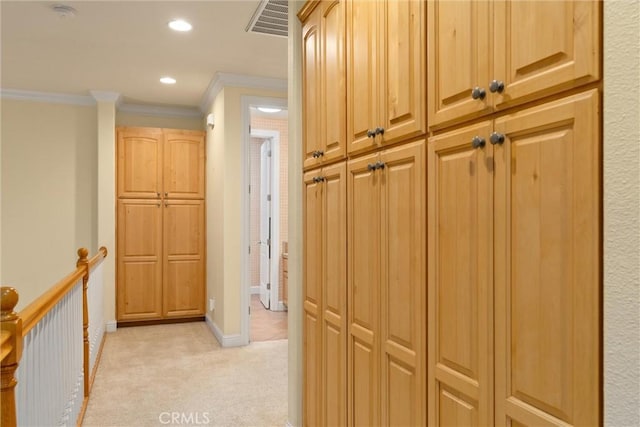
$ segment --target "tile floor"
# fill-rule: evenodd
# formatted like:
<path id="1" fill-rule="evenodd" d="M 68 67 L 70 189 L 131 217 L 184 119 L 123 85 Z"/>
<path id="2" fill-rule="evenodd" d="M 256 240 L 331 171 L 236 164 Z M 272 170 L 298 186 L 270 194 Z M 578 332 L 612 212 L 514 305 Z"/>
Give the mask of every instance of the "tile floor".
<path id="1" fill-rule="evenodd" d="M 259 298 L 259 295 L 251 295 L 250 338 L 251 341 L 265 341 L 287 339 L 287 311 L 280 312 L 270 311 L 264 308 Z"/>

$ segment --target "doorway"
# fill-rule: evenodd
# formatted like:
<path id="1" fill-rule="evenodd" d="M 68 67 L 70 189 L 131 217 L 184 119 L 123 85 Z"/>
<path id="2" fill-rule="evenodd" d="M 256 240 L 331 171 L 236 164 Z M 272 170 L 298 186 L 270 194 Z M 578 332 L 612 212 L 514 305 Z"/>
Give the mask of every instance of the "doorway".
<path id="1" fill-rule="evenodd" d="M 288 221 L 287 217 L 288 191 L 287 162 L 288 140 L 288 115 L 286 109 L 286 100 L 251 97 L 242 97 L 244 127 L 246 131 L 243 144 L 246 162 L 245 178 L 247 185 L 247 192 L 243 209 L 247 250 L 243 264 L 243 282 L 241 304 L 241 328 L 245 342 L 287 338 L 287 310 L 286 271 Z"/>

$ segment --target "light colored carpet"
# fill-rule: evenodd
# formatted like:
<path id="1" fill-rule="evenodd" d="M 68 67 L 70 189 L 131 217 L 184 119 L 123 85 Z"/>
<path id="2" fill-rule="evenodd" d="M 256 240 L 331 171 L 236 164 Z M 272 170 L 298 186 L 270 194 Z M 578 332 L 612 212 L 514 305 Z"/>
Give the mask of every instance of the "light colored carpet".
<path id="1" fill-rule="evenodd" d="M 108 334 L 83 422 L 83 426 L 152 426 L 175 425 L 243 426 L 285 426 L 287 419 L 287 340 L 256 342 L 244 347 L 222 349 L 204 322 L 121 328 L 114 333 Z"/>

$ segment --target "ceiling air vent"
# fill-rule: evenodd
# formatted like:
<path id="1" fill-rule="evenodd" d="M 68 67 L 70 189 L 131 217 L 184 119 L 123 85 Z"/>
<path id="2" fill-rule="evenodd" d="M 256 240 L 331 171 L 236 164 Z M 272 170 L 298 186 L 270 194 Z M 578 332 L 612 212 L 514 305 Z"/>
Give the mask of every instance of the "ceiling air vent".
<path id="1" fill-rule="evenodd" d="M 253 32 L 285 37 L 288 35 L 288 0 L 261 0 L 248 25 L 245 30 Z"/>

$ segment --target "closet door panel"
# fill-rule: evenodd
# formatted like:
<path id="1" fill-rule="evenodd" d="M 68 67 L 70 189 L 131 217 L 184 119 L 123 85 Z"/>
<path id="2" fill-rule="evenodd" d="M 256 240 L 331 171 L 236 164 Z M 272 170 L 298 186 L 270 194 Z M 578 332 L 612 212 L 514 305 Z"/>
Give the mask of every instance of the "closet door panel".
<path id="1" fill-rule="evenodd" d="M 164 135 L 164 197 L 172 199 L 204 199 L 205 177 L 204 169 L 205 165 L 205 147 L 204 136 L 202 132 L 170 130 L 165 130 Z"/>
<path id="2" fill-rule="evenodd" d="M 163 135 L 161 129 L 135 128 L 118 128 L 117 133 L 117 184 L 118 198 L 160 198 L 162 189 L 162 178 L 163 166 L 162 149 Z"/>
<path id="3" fill-rule="evenodd" d="M 426 250 L 426 165 L 425 140 L 382 152 L 380 159 L 385 167 L 375 172 L 381 177 L 381 225 L 379 233 L 381 240 L 381 274 L 380 305 L 382 356 L 381 385 L 382 425 L 426 425 Z"/>
<path id="4" fill-rule="evenodd" d="M 508 423 L 558 425 L 598 425 L 600 418 L 600 257 L 600 132 L 599 93 L 595 90 L 509 115 L 496 120 L 495 130 L 506 135 L 504 145 L 496 149 L 495 232 L 496 344 L 496 423 Z"/>
<path id="5" fill-rule="evenodd" d="M 493 344 L 492 239 L 493 147 L 489 142 L 492 122 L 485 122 L 431 138 L 429 142 L 429 217 L 428 221 L 429 251 L 429 357 L 429 426 L 449 425 L 470 426 L 492 425 Z M 472 144 L 473 137 L 485 138 L 485 146 L 476 148 Z"/>
<path id="6" fill-rule="evenodd" d="M 321 160 L 312 154 L 319 150 L 323 150 L 322 140 L 323 136 L 321 124 L 321 49 L 320 8 L 315 9 L 304 24 L 302 31 L 303 36 L 302 45 L 302 73 L 304 77 L 302 85 L 303 107 L 303 125 L 304 155 L 303 164 L 305 169 L 321 164 Z"/>
<path id="7" fill-rule="evenodd" d="M 348 341 L 348 396 L 349 412 L 348 425 L 378 425 L 380 421 L 379 388 L 380 378 L 379 294 L 380 278 L 380 193 L 381 175 L 369 167 L 379 159 L 378 155 L 371 155 L 348 162 L 348 185 L 347 189 L 348 207 L 348 309 L 349 336 Z"/>

